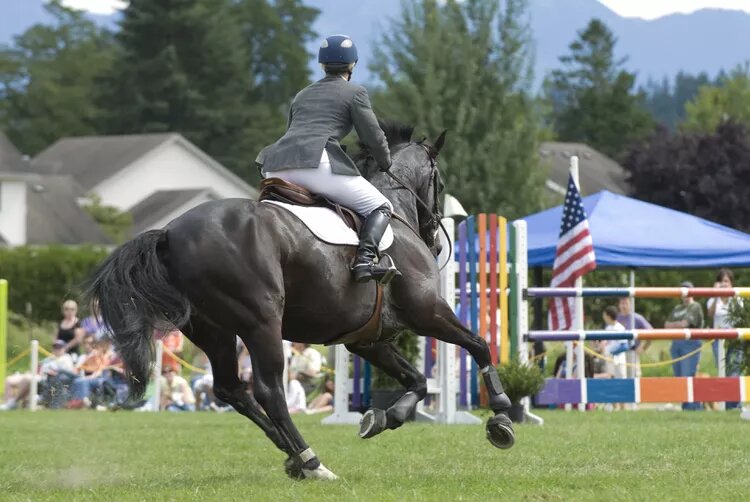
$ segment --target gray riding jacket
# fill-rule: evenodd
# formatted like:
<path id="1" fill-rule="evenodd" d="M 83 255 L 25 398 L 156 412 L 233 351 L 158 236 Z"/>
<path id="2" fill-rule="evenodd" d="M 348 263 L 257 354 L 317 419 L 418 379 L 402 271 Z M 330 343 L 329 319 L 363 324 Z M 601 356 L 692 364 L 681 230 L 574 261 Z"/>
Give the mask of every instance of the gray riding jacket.
<path id="1" fill-rule="evenodd" d="M 291 105 L 286 133 L 276 142 L 262 150 L 256 159 L 256 163 L 264 174 L 287 169 L 308 168 L 318 168 L 324 148 L 328 154 L 333 174 L 356 175 L 360 174 L 352 160 L 345 153 L 339 143 L 354 127 L 361 141 L 368 146 L 381 169 L 387 169 L 391 163 L 389 148 L 385 137 L 372 110 L 368 94 L 365 88 L 349 82 L 338 76 L 328 76 L 305 88 L 297 94 Z"/>

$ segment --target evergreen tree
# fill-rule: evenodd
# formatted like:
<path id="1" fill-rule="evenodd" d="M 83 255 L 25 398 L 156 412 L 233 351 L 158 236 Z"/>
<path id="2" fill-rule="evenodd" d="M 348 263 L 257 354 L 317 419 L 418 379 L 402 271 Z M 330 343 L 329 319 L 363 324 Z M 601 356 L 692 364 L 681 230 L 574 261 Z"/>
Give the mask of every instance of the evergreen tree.
<path id="1" fill-rule="evenodd" d="M 469 211 L 493 211 L 513 217 L 538 209 L 540 205 L 544 174 L 539 166 L 537 149 L 540 133 L 533 100 L 525 91 L 531 87 L 531 65 L 529 33 L 526 18 L 526 0 L 509 0 L 500 7 L 499 2 L 488 0 L 445 1 L 424 0 L 413 3 L 404 2 L 401 16 L 382 36 L 370 68 L 385 84 L 385 88 L 373 94 L 376 110 L 380 115 L 416 125 L 419 131 L 434 139 L 443 128 L 448 130 L 446 146 L 440 156 L 447 191 L 456 196 Z"/>
<path id="2" fill-rule="evenodd" d="M 559 58 L 564 68 L 553 71 L 545 84 L 546 93 L 553 106 L 553 122 L 560 140 L 584 142 L 610 156 L 617 157 L 629 143 L 646 135 L 653 127 L 649 114 L 643 107 L 642 96 L 632 93 L 636 75 L 621 69 L 625 60 L 616 60 L 614 54 L 616 39 L 607 26 L 600 20 L 594 18 L 586 28 L 578 33 L 578 37 L 569 47 L 570 53 Z"/>
<path id="3" fill-rule="evenodd" d="M 645 86 L 639 91 L 645 95 L 645 107 L 651 114 L 654 120 L 672 130 L 685 119 L 685 104 L 696 97 L 701 87 L 714 84 L 706 73 L 695 75 L 679 72 L 671 83 L 666 77 L 660 82 L 649 80 Z"/>
<path id="4" fill-rule="evenodd" d="M 12 46 L 0 49 L 0 127 L 20 150 L 32 156 L 61 137 L 94 134 L 99 113 L 93 98 L 97 77 L 106 70 L 111 62 L 113 42 L 110 34 L 85 18 L 82 13 L 63 7 L 58 0 L 54 0 L 44 7 L 53 19 L 51 24 L 36 24 L 16 38 Z"/>
<path id="5" fill-rule="evenodd" d="M 686 118 L 685 123 L 685 129 L 691 131 L 714 132 L 719 125 L 730 120 L 737 121 L 750 130 L 750 65 L 745 65 L 737 68 L 720 81 L 720 86 L 706 86 L 702 88 L 695 99 L 685 105 Z"/>
<path id="6" fill-rule="evenodd" d="M 120 31 L 117 35 L 119 49 L 114 66 L 106 81 L 101 104 L 109 111 L 105 125 L 109 133 L 180 132 L 225 165 L 236 166 L 248 161 L 240 147 L 244 130 L 248 123 L 248 94 L 250 79 L 246 69 L 247 53 L 237 24 L 231 13 L 231 3 L 226 0 L 132 0 L 124 11 Z"/>

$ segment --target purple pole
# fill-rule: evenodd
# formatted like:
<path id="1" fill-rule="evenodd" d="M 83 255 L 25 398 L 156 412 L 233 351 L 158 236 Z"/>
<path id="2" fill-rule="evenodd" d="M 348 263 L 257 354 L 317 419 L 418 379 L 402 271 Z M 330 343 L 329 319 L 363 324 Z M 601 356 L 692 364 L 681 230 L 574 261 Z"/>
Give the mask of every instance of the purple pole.
<path id="1" fill-rule="evenodd" d="M 460 290 L 459 299 L 459 308 L 460 320 L 463 325 L 468 327 L 468 313 L 469 309 L 468 294 L 466 289 L 467 275 L 467 236 L 466 219 L 459 224 L 458 230 L 459 236 L 458 242 L 459 260 L 459 286 Z M 459 364 L 460 387 L 459 385 L 459 404 L 464 407 L 468 406 L 467 396 L 466 363 L 466 350 L 460 347 L 459 354 L 460 359 Z"/>

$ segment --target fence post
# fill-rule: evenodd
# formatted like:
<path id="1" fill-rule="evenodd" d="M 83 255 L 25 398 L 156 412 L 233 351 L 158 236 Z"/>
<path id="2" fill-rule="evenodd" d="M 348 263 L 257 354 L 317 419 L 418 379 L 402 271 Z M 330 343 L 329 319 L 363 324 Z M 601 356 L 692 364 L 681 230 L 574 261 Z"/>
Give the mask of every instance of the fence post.
<path id="1" fill-rule="evenodd" d="M 31 412 L 36 411 L 38 398 L 37 394 L 38 390 L 37 374 L 38 372 L 38 353 L 39 343 L 36 339 L 31 341 L 30 360 L 30 365 L 31 377 L 29 397 L 29 407 Z"/>
<path id="2" fill-rule="evenodd" d="M 5 392 L 5 386 L 7 362 L 7 337 L 8 315 L 8 282 L 4 279 L 0 279 L 0 396 L 4 396 Z"/>

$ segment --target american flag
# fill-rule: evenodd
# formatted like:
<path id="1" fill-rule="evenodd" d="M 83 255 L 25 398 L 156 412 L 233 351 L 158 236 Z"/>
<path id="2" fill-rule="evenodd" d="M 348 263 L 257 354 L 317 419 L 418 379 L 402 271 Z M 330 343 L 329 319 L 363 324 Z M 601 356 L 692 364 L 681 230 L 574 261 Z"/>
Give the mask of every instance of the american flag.
<path id="1" fill-rule="evenodd" d="M 573 287 L 577 278 L 596 268 L 596 261 L 586 213 L 582 201 L 580 194 L 571 176 L 569 176 L 567 191 L 563 208 L 561 227 L 553 269 L 551 287 Z M 575 298 L 552 298 L 549 305 L 550 319 L 550 330 L 567 330 L 572 328 L 575 305 Z"/>

